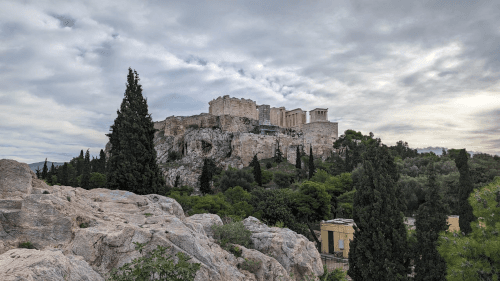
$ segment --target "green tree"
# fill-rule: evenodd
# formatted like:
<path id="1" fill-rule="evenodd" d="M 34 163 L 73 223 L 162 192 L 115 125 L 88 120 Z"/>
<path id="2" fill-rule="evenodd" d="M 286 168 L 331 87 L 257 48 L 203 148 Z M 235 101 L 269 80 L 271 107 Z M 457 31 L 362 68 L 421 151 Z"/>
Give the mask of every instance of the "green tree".
<path id="1" fill-rule="evenodd" d="M 283 154 L 280 149 L 280 143 L 278 138 L 277 141 L 277 147 L 275 151 L 274 157 L 273 157 L 275 162 L 279 164 L 279 163 L 283 162 Z"/>
<path id="2" fill-rule="evenodd" d="M 105 174 L 106 170 L 105 168 L 106 162 L 106 155 L 102 148 L 100 151 L 99 160 L 99 167 L 97 172 L 102 173 L 100 174 Z"/>
<path id="3" fill-rule="evenodd" d="M 74 177 L 81 175 L 83 172 L 84 160 L 84 156 L 83 149 L 82 149 L 79 156 L 76 159 L 76 176 Z"/>
<path id="4" fill-rule="evenodd" d="M 47 163 L 47 159 L 46 157 L 42 171 L 42 175 L 41 173 L 42 179 L 47 179 L 48 173 Z"/>
<path id="5" fill-rule="evenodd" d="M 311 179 L 313 177 L 315 169 L 313 155 L 312 149 L 312 145 L 310 145 L 310 149 L 309 162 L 309 179 Z"/>
<path id="6" fill-rule="evenodd" d="M 260 164 L 257 158 L 257 154 L 255 154 L 252 161 L 251 160 L 250 166 L 254 168 L 253 169 L 252 172 L 255 180 L 259 186 L 262 186 L 262 173 L 261 169 Z"/>
<path id="7" fill-rule="evenodd" d="M 407 234 L 403 219 L 404 204 L 398 198 L 397 186 L 398 174 L 394 160 L 390 155 L 387 147 L 379 145 L 382 141 L 378 140 L 369 146 L 363 158 L 363 172 L 354 197 L 353 211 L 354 227 L 354 240 L 350 243 L 349 256 L 349 266 L 348 275 L 354 280 L 407 280 L 407 276 L 410 272 L 410 254 L 408 250 Z"/>
<path id="8" fill-rule="evenodd" d="M 136 71 L 129 68 L 126 89 L 120 109 L 117 113 L 117 117 L 111 127 L 111 133 L 107 134 L 111 143 L 110 158 L 108 161 L 107 184 L 107 189 L 118 189 L 130 191 L 139 194 L 144 194 L 163 193 L 166 185 L 165 181 L 157 164 L 153 140 L 156 131 L 151 116 L 148 112 L 147 100 L 142 96 L 142 87 L 139 83 L 139 77 Z"/>
<path id="9" fill-rule="evenodd" d="M 250 191 L 253 189 L 251 183 L 255 182 L 252 174 L 248 173 L 243 170 L 233 169 L 228 169 L 223 172 L 218 181 L 217 185 L 220 191 L 224 192 L 228 189 L 237 186 L 241 186 L 244 190 Z"/>
<path id="10" fill-rule="evenodd" d="M 41 179 L 41 171 L 39 167 L 39 165 L 36 170 L 36 175 L 38 179 Z"/>
<path id="11" fill-rule="evenodd" d="M 200 192 L 203 194 L 209 194 L 213 192 L 211 192 L 210 183 L 210 174 L 208 170 L 208 165 L 206 157 L 204 160 L 204 164 L 202 168 L 202 172 L 200 178 Z"/>
<path id="12" fill-rule="evenodd" d="M 473 210 L 471 206 L 468 201 L 469 196 L 473 190 L 473 185 L 470 176 L 467 153 L 465 149 L 461 149 L 458 155 L 455 159 L 455 162 L 460 174 L 459 183 L 459 223 L 460 230 L 465 233 L 465 235 L 469 234 L 472 230 L 470 223 L 477 219 L 473 214 Z"/>
<path id="13" fill-rule="evenodd" d="M 56 184 L 56 182 L 52 182 L 52 176 L 57 174 L 56 173 L 55 167 L 53 162 L 51 165 L 51 167 L 48 173 L 48 182 L 51 184 Z"/>
<path id="14" fill-rule="evenodd" d="M 85 156 L 83 164 L 83 168 L 81 180 L 81 187 L 85 189 L 90 189 L 89 182 L 91 172 L 90 157 L 89 150 L 87 150 Z"/>
<path id="15" fill-rule="evenodd" d="M 432 163 L 428 182 L 426 190 L 425 202 L 418 209 L 415 222 L 416 230 L 417 247 L 414 252 L 415 270 L 415 281 L 435 281 L 445 280 L 446 272 L 446 264 L 443 258 L 439 253 L 437 249 L 439 236 L 439 233 L 448 229 L 447 216 L 450 208 L 445 204 L 436 179 L 436 172 Z"/>
<path id="16" fill-rule="evenodd" d="M 299 148 L 299 146 L 297 146 L 296 153 L 296 163 L 295 167 L 298 169 L 301 169 L 301 154 Z"/>
<path id="17" fill-rule="evenodd" d="M 440 232 L 438 251 L 443 257 L 447 265 L 447 281 L 478 280 L 500 280 L 500 240 L 499 236 L 500 230 L 500 177 L 496 177 L 491 183 L 479 189 L 474 190 L 468 199 L 473 208 L 473 212 L 480 220 L 472 222 L 472 232 L 466 236 L 460 233 Z"/>
<path id="18" fill-rule="evenodd" d="M 61 166 L 58 170 L 58 174 L 57 176 L 60 184 L 64 186 L 68 186 L 68 164 L 69 163 L 65 162 L 62 167 Z"/>
<path id="19" fill-rule="evenodd" d="M 312 224 L 322 220 L 326 220 L 330 218 L 331 214 L 330 210 L 331 208 L 330 204 L 331 196 L 326 192 L 325 187 L 321 184 L 310 181 L 304 181 L 301 186 L 295 202 L 296 203 L 294 213 L 296 219 L 306 224 L 310 231 L 311 235 L 314 239 L 319 247 L 320 243 L 312 228 Z"/>
<path id="20" fill-rule="evenodd" d="M 91 174 L 89 180 L 89 187 L 90 189 L 99 188 L 105 188 L 106 184 L 106 176 L 107 175 L 96 172 L 92 173 Z"/>

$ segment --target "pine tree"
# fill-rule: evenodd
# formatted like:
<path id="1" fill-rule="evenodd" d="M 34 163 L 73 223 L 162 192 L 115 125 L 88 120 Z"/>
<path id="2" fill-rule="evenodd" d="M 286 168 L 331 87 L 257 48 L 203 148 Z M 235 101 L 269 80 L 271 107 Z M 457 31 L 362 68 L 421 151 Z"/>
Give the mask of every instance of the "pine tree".
<path id="1" fill-rule="evenodd" d="M 209 194 L 211 193 L 210 182 L 210 173 L 208 169 L 208 161 L 205 157 L 203 166 L 202 171 L 200 178 L 200 191 L 203 195 L 205 194 Z"/>
<path id="2" fill-rule="evenodd" d="M 280 152 L 280 147 L 279 138 L 277 141 L 277 148 L 275 152 L 274 159 L 275 162 L 279 164 L 280 163 L 283 161 L 283 155 L 281 151 Z"/>
<path id="3" fill-rule="evenodd" d="M 262 174 L 260 164 L 257 157 L 257 154 L 255 154 L 251 163 L 250 164 L 251 167 L 253 167 L 253 173 L 255 181 L 257 182 L 259 186 L 262 186 Z"/>
<path id="4" fill-rule="evenodd" d="M 89 183 L 91 170 L 90 161 L 90 157 L 89 150 L 87 150 L 85 156 L 84 160 L 82 176 L 81 181 L 81 187 L 85 189 L 89 189 Z"/>
<path id="5" fill-rule="evenodd" d="M 55 175 L 56 171 L 55 173 L 55 168 L 53 163 L 51 163 L 51 167 L 49 171 L 48 170 L 47 179 L 47 183 L 52 184 L 57 184 L 53 182 L 52 181 L 52 176 Z"/>
<path id="6" fill-rule="evenodd" d="M 42 179 L 47 179 L 48 171 L 47 163 L 47 159 L 46 157 L 42 171 L 42 175 L 41 173 Z"/>
<path id="7" fill-rule="evenodd" d="M 105 175 L 106 155 L 102 148 L 100 151 L 99 160 L 99 165 L 98 172 Z"/>
<path id="8" fill-rule="evenodd" d="M 472 230 L 470 223 L 477 219 L 473 214 L 473 209 L 468 201 L 469 196 L 473 191 L 474 188 L 470 176 L 467 153 L 465 149 L 461 149 L 458 155 L 455 159 L 456 166 L 458 169 L 460 174 L 459 181 L 459 225 L 461 232 L 465 232 L 465 235 L 469 234 Z"/>
<path id="9" fill-rule="evenodd" d="M 436 180 L 436 172 L 434 168 L 434 164 L 430 164 L 430 171 L 426 194 L 426 202 L 419 206 L 416 216 L 416 229 L 417 247 L 414 252 L 415 268 L 415 281 L 438 281 L 445 280 L 446 272 L 446 263 L 442 256 L 438 252 L 438 245 L 439 233 L 448 229 L 447 216 L 449 209 L 445 203 L 442 196 L 439 192 L 439 186 Z"/>
<path id="10" fill-rule="evenodd" d="M 153 141 L 155 132 L 158 131 L 154 126 L 151 115 L 148 112 L 147 100 L 142 96 L 142 87 L 139 83 L 139 77 L 136 71 L 129 68 L 126 89 L 120 109 L 117 113 L 117 117 L 111 127 L 111 133 L 107 134 L 111 144 L 110 159 L 108 159 L 107 178 L 107 189 L 118 189 L 130 191 L 139 194 L 143 194 L 164 193 L 166 184 L 156 160 L 156 152 Z"/>
<path id="11" fill-rule="evenodd" d="M 77 176 L 81 175 L 83 171 L 83 167 L 84 157 L 83 149 L 82 149 L 78 158 L 76 158 L 76 176 Z"/>
<path id="12" fill-rule="evenodd" d="M 349 266 L 348 275 L 354 280 L 407 280 L 407 276 L 410 272 L 410 254 L 408 249 L 407 234 L 403 219 L 404 204 L 397 197 L 397 187 L 398 175 L 397 168 L 385 145 L 380 146 L 380 139 L 376 139 L 369 147 L 364 156 L 363 163 L 364 170 L 357 185 L 353 203 L 354 235 L 353 240 L 350 244 L 349 255 Z"/>
<path id="13" fill-rule="evenodd" d="M 38 179 L 41 179 L 41 171 L 39 167 L 39 165 L 36 170 L 36 175 Z"/>
<path id="14" fill-rule="evenodd" d="M 311 179 L 313 177 L 315 169 L 314 162 L 313 154 L 312 149 L 312 145 L 310 145 L 310 149 L 309 164 L 309 179 Z"/>
<path id="15" fill-rule="evenodd" d="M 66 161 L 61 168 L 59 170 L 58 178 L 60 183 L 64 186 L 68 186 L 69 185 L 68 180 L 68 164 Z"/>
<path id="16" fill-rule="evenodd" d="M 301 169 L 301 158 L 300 158 L 301 156 L 299 148 L 299 146 L 297 146 L 296 153 L 296 163 L 295 167 L 298 169 Z"/>

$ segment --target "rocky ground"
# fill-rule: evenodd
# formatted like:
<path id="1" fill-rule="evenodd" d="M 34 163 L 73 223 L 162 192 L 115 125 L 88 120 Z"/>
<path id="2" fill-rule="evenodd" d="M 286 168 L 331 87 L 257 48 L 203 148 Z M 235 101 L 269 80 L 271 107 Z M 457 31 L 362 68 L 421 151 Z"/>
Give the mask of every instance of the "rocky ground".
<path id="1" fill-rule="evenodd" d="M 101 189 L 86 190 L 67 186 L 49 186 L 37 178 L 27 164 L 3 158 L 0 162 L 0 280 L 104 280 L 110 270 L 129 262 L 142 255 L 135 249 L 133 242 L 147 243 L 146 252 L 155 249 L 158 245 L 169 246 L 168 254 L 174 255 L 181 251 L 193 258 L 189 261 L 202 264 L 194 280 L 302 280 L 306 275 L 323 273 L 320 255 L 312 243 L 303 236 L 285 228 L 268 227 L 251 216 L 244 221 L 245 227 L 251 231 L 255 249 L 243 248 L 242 257 L 238 258 L 221 248 L 212 237 L 210 225 L 223 223 L 215 214 L 200 214 L 186 217 L 180 205 L 174 199 L 154 194 L 141 196 L 126 191 Z M 243 262 L 245 257 L 263 261 L 255 274 L 236 267 Z M 19 249 L 19 244 L 30 241 L 36 249 Z"/>

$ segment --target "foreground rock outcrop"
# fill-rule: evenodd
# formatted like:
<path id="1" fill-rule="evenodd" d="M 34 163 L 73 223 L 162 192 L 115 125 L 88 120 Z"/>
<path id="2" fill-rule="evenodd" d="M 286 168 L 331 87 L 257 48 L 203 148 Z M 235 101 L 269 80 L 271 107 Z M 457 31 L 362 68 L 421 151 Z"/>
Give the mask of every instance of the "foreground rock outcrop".
<path id="1" fill-rule="evenodd" d="M 253 233 L 252 237 L 256 250 L 243 248 L 242 257 L 238 258 L 221 248 L 212 237 L 210 225 L 223 223 L 217 215 L 203 214 L 186 217 L 180 205 L 173 199 L 155 194 L 142 196 L 127 191 L 100 189 L 87 190 L 65 186 L 48 186 L 36 177 L 27 164 L 3 158 L 0 162 L 0 280 L 103 280 L 112 268 L 119 267 L 142 255 L 135 248 L 134 242 L 147 243 L 145 250 L 150 252 L 159 245 L 171 247 L 166 252 L 173 255 L 180 251 L 193 258 L 189 261 L 202 264 L 194 280 L 301 280 L 302 276 L 322 273 L 320 256 L 314 245 L 303 236 L 287 229 L 269 228 L 251 216 L 244 221 L 244 225 Z M 254 274 L 237 266 L 244 262 L 244 257 L 262 261 L 261 266 Z M 31 242 L 36 249 L 17 249 L 20 243 Z M 25 279 L 14 279 L 18 275 Z"/>

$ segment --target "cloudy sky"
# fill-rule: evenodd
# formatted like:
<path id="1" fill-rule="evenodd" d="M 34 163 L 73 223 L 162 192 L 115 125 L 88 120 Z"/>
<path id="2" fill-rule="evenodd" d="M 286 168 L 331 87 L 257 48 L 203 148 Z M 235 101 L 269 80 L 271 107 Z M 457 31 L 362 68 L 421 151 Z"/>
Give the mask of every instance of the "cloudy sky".
<path id="1" fill-rule="evenodd" d="M 124 95 L 128 67 L 137 70 L 154 120 L 163 120 L 169 116 L 188 116 L 208 111 L 208 101 L 223 95 L 250 98 L 260 104 L 307 110 L 327 106 L 329 121 L 339 122 L 339 133 L 351 128 L 366 134 L 372 132 L 386 144 L 393 145 L 399 140 L 407 141 L 411 148 L 437 146 L 500 154 L 500 1 L 321 1 L 317 0 L 289 1 L 145 1 L 42 1 L 2 0 L 0 4 L 0 157 L 30 163 L 45 160 L 59 162 L 68 161 L 83 149 L 95 155 L 106 145 L 108 133 Z"/>

